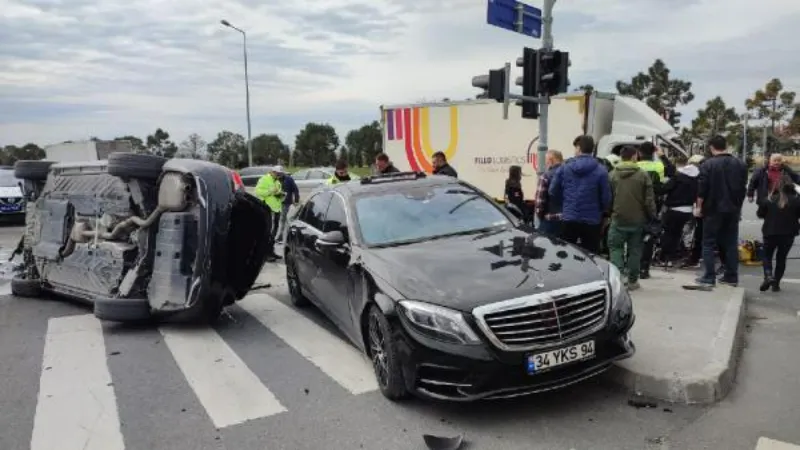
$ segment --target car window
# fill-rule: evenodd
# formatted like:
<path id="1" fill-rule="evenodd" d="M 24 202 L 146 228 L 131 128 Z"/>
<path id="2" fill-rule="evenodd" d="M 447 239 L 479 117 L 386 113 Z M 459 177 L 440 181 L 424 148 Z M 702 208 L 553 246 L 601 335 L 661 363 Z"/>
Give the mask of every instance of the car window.
<path id="1" fill-rule="evenodd" d="M 302 180 L 306 179 L 309 173 L 309 170 L 305 169 L 303 170 L 298 171 L 291 175 L 293 179 L 298 180 Z"/>
<path id="2" fill-rule="evenodd" d="M 0 187 L 18 186 L 21 180 L 15 178 L 13 170 L 2 169 L 0 172 Z"/>
<path id="3" fill-rule="evenodd" d="M 341 231 L 346 239 L 349 238 L 347 226 L 347 219 L 343 200 L 337 195 L 333 195 L 329 205 L 322 230 L 323 232 L 336 231 Z"/>
<path id="4" fill-rule="evenodd" d="M 307 179 L 315 180 L 326 179 L 330 177 L 326 172 L 319 170 L 310 170 L 309 174 Z"/>
<path id="5" fill-rule="evenodd" d="M 407 187 L 399 190 L 368 195 L 358 197 L 354 203 L 357 224 L 365 245 L 388 245 L 427 239 L 509 225 L 509 218 L 496 206 L 474 190 L 461 184 L 452 184 L 443 186 L 425 186 Z"/>
<path id="6" fill-rule="evenodd" d="M 239 171 L 240 176 L 245 176 L 264 175 L 270 170 L 270 166 L 256 166 L 244 168 Z"/>
<path id="7" fill-rule="evenodd" d="M 332 192 L 323 192 L 315 195 L 306 202 L 305 209 L 301 217 L 301 220 L 310 226 L 322 231 L 324 227 L 324 220 L 326 211 L 330 203 Z"/>

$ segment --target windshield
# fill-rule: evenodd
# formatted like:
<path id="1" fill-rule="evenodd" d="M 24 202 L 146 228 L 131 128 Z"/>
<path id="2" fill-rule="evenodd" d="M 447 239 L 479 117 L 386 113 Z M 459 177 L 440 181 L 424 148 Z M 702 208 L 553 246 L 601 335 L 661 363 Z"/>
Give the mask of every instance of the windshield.
<path id="1" fill-rule="evenodd" d="M 14 175 L 14 170 L 2 169 L 0 172 L 0 186 L 4 187 L 17 186 L 20 181 Z"/>
<path id="2" fill-rule="evenodd" d="M 506 216 L 495 206 L 472 189 L 458 185 L 417 187 L 357 198 L 355 202 L 355 211 L 364 243 L 369 246 L 382 246 L 421 241 L 451 235 L 481 231 L 510 224 Z"/>

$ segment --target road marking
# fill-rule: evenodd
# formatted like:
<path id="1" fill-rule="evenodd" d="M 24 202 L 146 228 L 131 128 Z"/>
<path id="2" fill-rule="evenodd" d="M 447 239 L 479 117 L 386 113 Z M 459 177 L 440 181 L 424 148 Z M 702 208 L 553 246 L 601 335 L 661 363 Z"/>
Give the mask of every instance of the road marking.
<path id="1" fill-rule="evenodd" d="M 184 375 L 214 424 L 219 429 L 251 420 L 284 412 L 287 410 L 272 393 L 213 329 L 208 328 L 196 329 L 184 329 L 165 327 L 159 327 L 166 344 Z"/>
<path id="2" fill-rule="evenodd" d="M 106 362 L 107 358 L 101 321 L 90 314 L 49 319 L 44 349 L 38 398 L 31 441 L 31 450 L 73 449 L 124 450 L 125 446 L 120 427 L 116 399 L 110 373 Z"/>
<path id="3" fill-rule="evenodd" d="M 767 438 L 765 437 L 760 437 L 754 450 L 800 450 L 800 446 Z"/>
<path id="4" fill-rule="evenodd" d="M 236 303 L 274 333 L 291 347 L 311 362 L 352 394 L 359 394 L 376 390 L 378 386 L 371 366 L 362 353 L 351 345 L 268 294 L 259 293 L 250 295 Z"/>

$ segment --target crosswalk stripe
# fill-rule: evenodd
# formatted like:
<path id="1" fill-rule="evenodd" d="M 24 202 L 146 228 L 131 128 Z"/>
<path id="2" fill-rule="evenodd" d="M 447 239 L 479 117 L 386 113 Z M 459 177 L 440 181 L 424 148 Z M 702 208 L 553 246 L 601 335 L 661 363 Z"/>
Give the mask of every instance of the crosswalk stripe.
<path id="1" fill-rule="evenodd" d="M 757 443 L 755 450 L 800 450 L 800 445 L 796 445 L 767 438 L 765 437 L 760 437 Z"/>
<path id="2" fill-rule="evenodd" d="M 39 392 L 31 441 L 31 450 L 79 449 L 104 450 L 124 450 L 125 446 L 121 431 L 115 394 L 108 366 L 102 324 L 92 314 L 49 319 L 43 356 Z"/>
<path id="3" fill-rule="evenodd" d="M 228 345 L 217 332 L 210 328 L 198 329 L 165 327 L 159 327 L 166 344 L 180 369 L 216 427 L 222 428 L 255 419 L 285 412 L 286 409 L 279 401 Z"/>
<path id="4" fill-rule="evenodd" d="M 250 295 L 236 303 L 294 349 L 351 393 L 358 394 L 373 391 L 378 387 L 371 366 L 361 352 L 351 345 L 284 304 L 270 295 L 261 293 Z"/>

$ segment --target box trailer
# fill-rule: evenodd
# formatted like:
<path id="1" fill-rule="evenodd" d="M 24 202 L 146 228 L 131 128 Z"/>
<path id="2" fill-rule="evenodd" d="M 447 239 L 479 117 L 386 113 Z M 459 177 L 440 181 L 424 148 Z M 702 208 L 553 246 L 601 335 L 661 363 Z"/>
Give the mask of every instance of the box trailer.
<path id="1" fill-rule="evenodd" d="M 384 150 L 398 169 L 431 172 L 432 153 L 442 151 L 462 179 L 473 184 L 499 200 L 503 200 L 505 183 L 510 166 L 517 165 L 522 168 L 524 193 L 531 200 L 536 188 L 537 149 L 539 132 L 538 120 L 522 119 L 519 107 L 510 107 L 508 119 L 503 118 L 503 105 L 493 100 L 481 100 L 381 106 Z M 596 156 L 603 157 L 629 144 L 637 145 L 649 140 L 674 151 L 685 152 L 676 141 L 678 135 L 669 123 L 640 100 L 616 94 L 595 92 L 591 94 L 566 94 L 551 98 L 548 120 L 548 148 L 562 151 L 565 158 L 574 156 L 573 140 L 580 135 L 587 134 L 594 138 L 597 146 Z"/>

